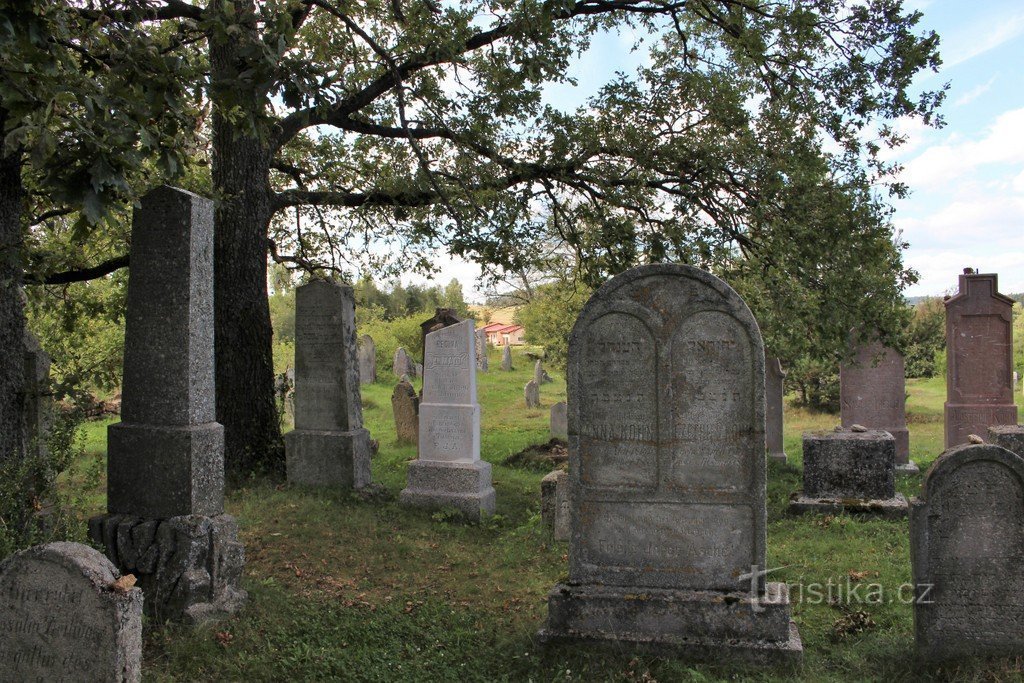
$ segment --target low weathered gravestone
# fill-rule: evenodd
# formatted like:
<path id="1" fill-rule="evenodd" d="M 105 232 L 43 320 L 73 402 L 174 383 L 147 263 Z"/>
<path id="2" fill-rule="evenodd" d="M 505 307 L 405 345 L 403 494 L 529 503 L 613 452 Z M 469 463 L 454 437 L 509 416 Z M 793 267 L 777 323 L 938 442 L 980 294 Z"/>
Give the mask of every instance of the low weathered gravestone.
<path id="1" fill-rule="evenodd" d="M 568 473 L 563 470 L 555 470 L 544 476 L 541 482 L 541 504 L 542 522 L 544 526 L 552 531 L 554 540 L 564 541 L 569 539 L 569 508 L 568 485 Z"/>
<path id="2" fill-rule="evenodd" d="M 568 408 L 565 401 L 555 403 L 551 408 L 550 413 L 550 437 L 564 440 L 568 438 Z"/>
<path id="3" fill-rule="evenodd" d="M 513 367 L 512 362 L 512 357 L 510 345 L 506 345 L 503 350 L 501 365 L 501 370 L 506 371 L 512 371 Z"/>
<path id="4" fill-rule="evenodd" d="M 808 432 L 803 435 L 803 490 L 791 497 L 790 510 L 795 513 L 812 512 L 832 513 L 841 511 L 888 518 L 906 517 L 908 504 L 904 496 L 895 491 L 895 438 L 887 432 L 856 426 L 853 431 L 839 430 L 831 432 Z"/>
<path id="5" fill-rule="evenodd" d="M 1010 387 L 1012 367 L 1012 300 L 998 292 L 998 283 L 996 274 L 977 274 L 966 268 L 959 280 L 959 293 L 945 301 L 947 353 L 947 400 L 945 404 L 945 445 L 947 449 L 967 442 L 969 434 L 984 435 L 990 425 L 1017 425 L 1017 410 Z"/>
<path id="6" fill-rule="evenodd" d="M 896 469 L 903 472 L 914 473 L 919 471 L 917 465 L 909 460 L 909 433 L 906 422 L 905 407 L 906 396 L 904 358 L 899 352 L 876 341 L 858 344 L 852 362 L 840 364 L 840 389 L 841 423 L 843 427 L 848 428 L 856 424 L 888 432 L 893 435 L 896 445 Z"/>
<path id="7" fill-rule="evenodd" d="M 997 445 L 1017 454 L 1024 458 L 1024 425 L 1000 425 L 990 427 L 988 431 L 988 441 L 993 444 Z"/>
<path id="8" fill-rule="evenodd" d="M 10 556 L 0 564 L 0 647 L 1 679 L 5 681 L 85 681 L 107 683 L 133 683 L 141 679 L 142 618 L 143 600 L 142 591 L 121 580 L 121 574 L 109 560 L 93 548 L 77 543 L 57 542 L 34 547 Z"/>
<path id="9" fill-rule="evenodd" d="M 396 430 L 397 443 L 402 445 L 407 444 L 417 444 L 419 439 L 419 397 L 411 383 L 403 379 L 396 385 L 391 399 Z"/>
<path id="10" fill-rule="evenodd" d="M 375 383 L 377 378 L 376 367 L 376 346 L 371 336 L 365 334 L 359 337 L 358 356 L 360 384 L 370 384 Z"/>
<path id="11" fill-rule="evenodd" d="M 914 615 L 915 640 L 920 653 L 929 660 L 992 655 L 1024 656 L 1024 620 L 1019 617 L 1023 602 L 1019 588 L 1024 584 L 1024 458 L 996 445 L 961 445 L 945 452 L 933 463 L 924 480 L 921 497 L 912 501 L 909 521 L 912 575 L 915 588 Z"/>
<path id="12" fill-rule="evenodd" d="M 488 358 L 487 336 L 485 330 L 481 328 L 475 331 L 476 351 L 476 359 L 477 369 L 482 372 L 487 372 L 489 363 Z"/>
<path id="13" fill-rule="evenodd" d="M 333 282 L 315 280 L 297 288 L 295 319 L 295 429 L 285 435 L 287 479 L 290 483 L 310 486 L 361 489 L 370 483 L 370 434 L 363 426 L 356 339 L 354 294 L 352 288 Z"/>
<path id="14" fill-rule="evenodd" d="M 242 608 L 246 595 L 239 585 L 245 558 L 234 518 L 224 513 L 223 427 L 215 421 L 213 295 L 213 202 L 185 191 L 164 186 L 146 194 L 133 218 L 127 298 L 121 422 L 108 427 L 107 502 L 108 514 L 90 519 L 88 531 L 122 573 L 135 573 L 145 596 L 146 612 L 157 619 L 196 622 L 230 614 Z"/>
<path id="15" fill-rule="evenodd" d="M 717 661 L 796 661 L 803 649 L 790 613 L 787 585 L 765 582 L 766 488 L 764 349 L 757 323 L 738 294 L 718 278 L 690 266 L 661 264 L 634 268 L 605 283 L 586 303 L 570 335 L 568 369 L 570 518 L 569 579 L 549 592 L 549 619 L 539 639 L 628 645 Z"/>
<path id="16" fill-rule="evenodd" d="M 786 373 L 782 368 L 781 363 L 777 357 L 771 356 L 766 358 L 765 390 L 766 406 L 766 448 L 768 457 L 775 461 L 782 462 L 787 462 L 787 455 L 784 448 L 783 436 L 784 414 L 784 380 Z"/>
<path id="17" fill-rule="evenodd" d="M 418 459 L 409 464 L 407 488 L 400 493 L 400 504 L 430 509 L 452 508 L 468 518 L 478 519 L 484 514 L 494 514 L 495 493 L 491 483 L 491 465 L 480 459 L 480 409 L 476 395 L 475 340 L 472 321 L 464 321 L 427 334 L 425 350 L 426 368 L 422 398 L 419 409 L 419 444 Z"/>
<path id="18" fill-rule="evenodd" d="M 396 377 L 401 378 L 405 376 L 411 379 L 417 377 L 416 365 L 412 359 L 408 354 L 403 347 L 397 348 L 393 357 L 393 373 Z"/>
<path id="19" fill-rule="evenodd" d="M 524 399 L 527 408 L 536 408 L 540 407 L 539 385 L 535 380 L 530 380 L 524 387 Z"/>

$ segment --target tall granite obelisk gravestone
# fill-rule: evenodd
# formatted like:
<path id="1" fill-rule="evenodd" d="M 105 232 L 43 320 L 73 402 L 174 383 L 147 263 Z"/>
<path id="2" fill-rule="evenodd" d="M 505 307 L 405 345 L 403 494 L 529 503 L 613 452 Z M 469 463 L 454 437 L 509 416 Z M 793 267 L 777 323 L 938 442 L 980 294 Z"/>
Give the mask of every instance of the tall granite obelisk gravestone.
<path id="1" fill-rule="evenodd" d="M 289 482 L 302 485 L 359 489 L 370 483 L 370 434 L 363 426 L 359 381 L 353 288 L 322 280 L 315 280 L 296 289 L 296 342 L 295 429 L 285 435 L 287 477 Z"/>
<path id="2" fill-rule="evenodd" d="M 968 435 L 984 436 L 989 426 L 1017 424 L 1017 411 L 1011 389 L 1012 355 L 1012 299 L 999 293 L 996 274 L 976 274 L 972 269 L 966 269 L 959 279 L 959 293 L 945 301 L 947 352 L 947 399 L 945 405 L 945 445 L 947 449 L 968 442 Z"/>
<path id="3" fill-rule="evenodd" d="M 997 445 L 960 445 L 943 453 L 930 468 L 923 483 L 921 498 L 910 502 L 910 540 L 912 575 L 915 588 L 914 623 L 917 648 L 926 659 L 940 659 L 991 655 L 1024 656 L 1024 619 L 1019 615 L 1023 601 L 1020 588 L 1024 583 L 1024 458 Z"/>
<path id="4" fill-rule="evenodd" d="M 131 270 L 128 284 L 121 422 L 108 428 L 108 514 L 90 520 L 90 534 L 121 572 L 135 574 L 145 595 L 145 611 L 159 620 L 201 621 L 237 611 L 246 597 L 239 584 L 245 558 L 234 518 L 224 513 L 223 427 L 215 421 L 213 297 L 213 202 L 188 192 L 165 186 L 146 194 L 134 216 L 130 252 Z"/>
<path id="5" fill-rule="evenodd" d="M 895 439 L 896 451 L 896 470 L 912 473 L 918 471 L 917 465 L 909 460 L 909 432 L 907 427 L 905 408 L 906 397 L 904 357 L 900 352 L 877 341 L 859 344 L 851 362 L 840 364 L 840 389 L 841 423 L 844 428 L 860 425 L 876 430 L 888 431 Z"/>
<path id="6" fill-rule="evenodd" d="M 419 446 L 418 459 L 409 463 L 408 486 L 399 494 L 402 505 L 434 509 L 453 508 L 469 518 L 479 519 L 483 513 L 492 514 L 495 508 L 495 493 L 491 483 L 491 465 L 480 459 L 480 412 L 476 391 L 475 343 L 472 322 L 467 320 L 434 331 L 426 335 L 424 385 L 419 410 Z"/>
<path id="7" fill-rule="evenodd" d="M 787 585 L 765 582 L 766 486 L 764 351 L 758 325 L 740 296 L 720 279 L 690 266 L 661 264 L 634 268 L 605 283 L 587 302 L 570 335 L 568 367 L 570 515 L 569 580 L 549 592 L 549 619 L 540 639 L 639 646 L 701 659 L 764 662 L 799 660 L 803 649 L 791 618 Z"/>
<path id="8" fill-rule="evenodd" d="M 781 362 L 776 356 L 766 357 L 765 389 L 766 409 L 766 448 L 768 457 L 775 461 L 783 463 L 787 462 L 787 455 L 784 448 L 783 431 L 784 423 L 784 379 L 787 373 L 782 369 Z"/>

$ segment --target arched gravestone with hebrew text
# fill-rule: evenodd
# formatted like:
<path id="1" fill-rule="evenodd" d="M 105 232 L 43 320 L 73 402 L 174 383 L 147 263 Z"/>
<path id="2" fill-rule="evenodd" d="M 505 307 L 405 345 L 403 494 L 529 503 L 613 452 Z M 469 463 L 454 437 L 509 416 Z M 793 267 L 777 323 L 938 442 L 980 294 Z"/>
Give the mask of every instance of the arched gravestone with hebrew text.
<path id="1" fill-rule="evenodd" d="M 766 532 L 765 363 L 763 344 L 756 321 L 738 294 L 716 277 L 690 266 L 661 264 L 635 268 L 610 280 L 591 297 L 575 324 L 569 341 L 568 382 L 571 523 L 569 584 L 556 586 L 549 596 L 549 621 L 541 639 L 621 641 L 660 645 L 700 658 L 727 655 L 757 661 L 798 658 L 802 647 L 790 618 L 787 587 L 764 581 Z"/>

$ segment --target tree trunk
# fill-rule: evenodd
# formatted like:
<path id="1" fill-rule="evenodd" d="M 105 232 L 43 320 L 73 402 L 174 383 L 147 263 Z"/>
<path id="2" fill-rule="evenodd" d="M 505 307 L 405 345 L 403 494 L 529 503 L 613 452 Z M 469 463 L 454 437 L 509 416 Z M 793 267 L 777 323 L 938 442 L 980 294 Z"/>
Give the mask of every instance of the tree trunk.
<path id="1" fill-rule="evenodd" d="M 236 477 L 256 472 L 284 472 L 284 455 L 273 390 L 272 330 L 269 310 L 267 282 L 267 235 L 272 214 L 269 169 L 271 154 L 266 143 L 256 138 L 238 135 L 238 128 L 224 118 L 218 105 L 217 86 L 236 82 L 239 42 L 218 44 L 211 40 L 210 59 L 214 86 L 211 95 L 214 101 L 212 175 L 218 201 L 215 219 L 215 332 L 217 420 L 225 427 L 225 467 L 229 476 Z M 259 95 L 253 93 L 252 111 L 260 111 Z"/>
<path id="2" fill-rule="evenodd" d="M 0 157 L 0 461 L 23 454 L 23 434 L 22 411 L 24 384 L 24 343 L 25 319 L 22 287 L 23 249 L 21 158 L 20 150 Z M 6 112 L 0 108 L 0 131 L 5 130 Z"/>

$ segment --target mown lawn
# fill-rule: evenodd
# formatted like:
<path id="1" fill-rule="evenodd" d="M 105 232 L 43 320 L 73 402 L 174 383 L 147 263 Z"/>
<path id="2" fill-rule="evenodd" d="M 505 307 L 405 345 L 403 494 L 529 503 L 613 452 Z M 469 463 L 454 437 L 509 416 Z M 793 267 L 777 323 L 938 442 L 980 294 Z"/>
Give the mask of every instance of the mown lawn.
<path id="1" fill-rule="evenodd" d="M 290 489 L 275 482 L 254 481 L 229 493 L 228 508 L 240 521 L 248 559 L 245 585 L 251 596 L 246 612 L 225 622 L 194 629 L 148 623 L 145 638 L 145 677 L 157 681 L 258 680 L 465 681 L 956 680 L 1018 680 L 1024 670 L 1018 661 L 972 662 L 939 669 L 914 656 L 911 607 L 894 598 L 910 579 L 906 522 L 862 521 L 845 516 L 789 517 L 784 510 L 789 495 L 800 487 L 800 433 L 807 429 L 831 429 L 839 418 L 787 409 L 785 438 L 790 464 L 769 466 L 768 566 L 782 568 L 771 576 L 806 592 L 792 609 L 805 646 L 804 665 L 798 671 L 763 671 L 719 665 L 694 667 L 678 661 L 563 646 L 543 651 L 534 646 L 533 635 L 545 621 L 547 589 L 567 575 L 567 544 L 552 542 L 539 523 L 539 473 L 502 466 L 507 455 L 548 439 L 548 408 L 565 397 L 564 377 L 541 388 L 542 408 L 525 410 L 521 389 L 532 373 L 532 363 L 517 357 L 514 373 L 498 372 L 499 356 L 492 355 L 490 373 L 478 376 L 482 412 L 482 456 L 493 464 L 498 514 L 481 525 L 466 525 L 436 514 L 401 509 L 393 499 L 404 485 L 406 464 L 416 450 L 394 444 L 389 380 L 364 388 L 365 423 L 381 446 L 373 462 L 373 479 L 387 488 L 388 499 L 366 501 L 346 493 Z M 943 379 L 908 383 L 912 458 L 924 468 L 941 452 Z M 91 423 L 86 430 L 87 456 L 67 478 L 69 487 L 88 486 L 81 513 L 103 509 L 102 480 L 94 475 L 104 449 L 104 423 Z M 885 593 L 881 603 L 818 599 L 805 590 L 810 584 L 838 587 L 878 584 Z M 900 477 L 899 489 L 909 497 L 919 490 L 920 476 Z"/>

